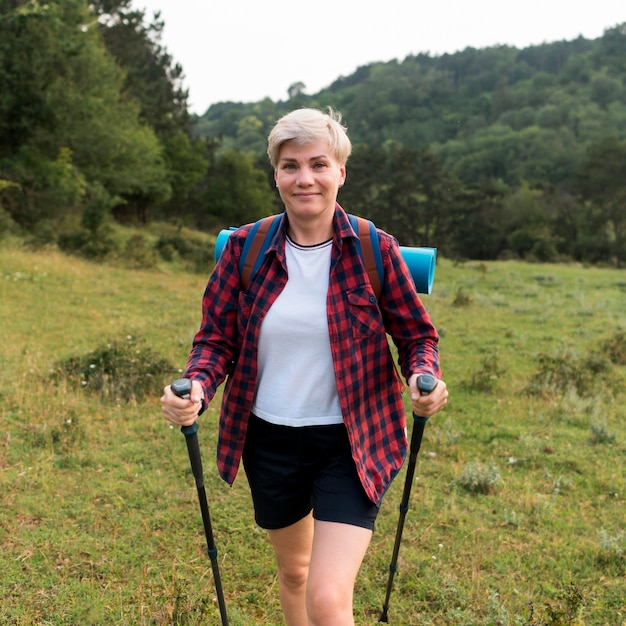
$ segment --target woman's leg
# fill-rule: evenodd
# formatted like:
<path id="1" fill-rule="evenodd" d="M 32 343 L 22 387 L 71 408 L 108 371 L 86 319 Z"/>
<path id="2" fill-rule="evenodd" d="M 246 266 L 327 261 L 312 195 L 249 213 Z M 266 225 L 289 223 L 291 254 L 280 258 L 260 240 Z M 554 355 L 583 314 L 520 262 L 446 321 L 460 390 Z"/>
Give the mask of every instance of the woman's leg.
<path id="1" fill-rule="evenodd" d="M 308 626 L 354 626 L 353 607 L 353 594 L 356 578 L 372 536 L 372 530 L 348 524 L 315 520 L 314 534 L 307 586 L 306 602 L 308 618 Z"/>
<path id="2" fill-rule="evenodd" d="M 279 593 L 281 603 L 287 626 L 309 626 L 306 605 L 306 593 L 313 538 L 314 527 L 312 515 L 310 514 L 298 522 L 282 529 L 268 531 L 278 565 Z"/>

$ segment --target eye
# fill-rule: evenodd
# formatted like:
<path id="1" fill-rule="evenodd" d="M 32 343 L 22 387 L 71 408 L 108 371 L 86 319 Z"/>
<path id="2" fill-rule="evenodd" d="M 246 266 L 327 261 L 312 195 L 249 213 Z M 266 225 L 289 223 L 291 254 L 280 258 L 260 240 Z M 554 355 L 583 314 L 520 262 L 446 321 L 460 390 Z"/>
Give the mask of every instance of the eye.
<path id="1" fill-rule="evenodd" d="M 323 169 L 326 167 L 326 163 L 322 162 L 318 162 L 313 165 L 314 169 Z"/>
<path id="2" fill-rule="evenodd" d="M 293 163 L 286 163 L 283 167 L 282 169 L 288 171 L 293 171 L 297 168 L 296 167 Z"/>

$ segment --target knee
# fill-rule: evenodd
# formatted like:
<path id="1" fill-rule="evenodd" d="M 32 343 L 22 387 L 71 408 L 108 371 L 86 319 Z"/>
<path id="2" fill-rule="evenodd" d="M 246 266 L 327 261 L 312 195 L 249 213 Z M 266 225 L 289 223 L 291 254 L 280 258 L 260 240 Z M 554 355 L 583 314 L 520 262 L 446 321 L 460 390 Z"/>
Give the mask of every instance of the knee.
<path id="1" fill-rule="evenodd" d="M 342 589 L 340 585 L 327 584 L 308 585 L 306 602 L 309 619 L 312 626 L 332 626 L 338 624 L 351 623 L 352 613 L 352 593 Z"/>
<path id="2" fill-rule="evenodd" d="M 291 590 L 299 589 L 303 587 L 307 584 L 308 572 L 308 567 L 292 564 L 286 566 L 280 567 L 278 572 L 279 578 L 279 583 L 283 588 Z"/>

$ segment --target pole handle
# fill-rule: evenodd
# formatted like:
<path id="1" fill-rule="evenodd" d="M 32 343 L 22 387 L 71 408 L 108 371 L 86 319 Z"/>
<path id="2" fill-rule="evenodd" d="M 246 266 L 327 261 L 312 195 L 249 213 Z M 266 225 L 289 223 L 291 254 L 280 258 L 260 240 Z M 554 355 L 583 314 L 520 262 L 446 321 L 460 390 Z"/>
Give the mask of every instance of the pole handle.
<path id="1" fill-rule="evenodd" d="M 180 378 L 171 383 L 172 392 L 180 398 L 189 399 L 191 394 L 192 386 L 191 381 L 187 378 Z"/>
<path id="2" fill-rule="evenodd" d="M 434 390 L 438 383 L 438 381 L 436 377 L 430 374 L 420 374 L 417 379 L 416 384 L 421 395 L 429 395 Z M 421 425 L 425 425 L 429 419 L 428 417 L 418 416 L 414 411 L 413 413 L 414 421 Z"/>
<path id="3" fill-rule="evenodd" d="M 419 391 L 421 395 L 428 395 L 434 390 L 438 383 L 438 381 L 436 377 L 430 374 L 420 374 L 417 378 L 416 384 Z"/>
<path id="4" fill-rule="evenodd" d="M 189 399 L 191 395 L 192 385 L 190 380 L 186 378 L 180 378 L 171 383 L 171 388 L 173 393 L 179 397 L 185 399 Z M 190 437 L 194 435 L 198 432 L 199 426 L 197 421 L 190 425 L 181 427 L 181 431 L 186 437 Z"/>

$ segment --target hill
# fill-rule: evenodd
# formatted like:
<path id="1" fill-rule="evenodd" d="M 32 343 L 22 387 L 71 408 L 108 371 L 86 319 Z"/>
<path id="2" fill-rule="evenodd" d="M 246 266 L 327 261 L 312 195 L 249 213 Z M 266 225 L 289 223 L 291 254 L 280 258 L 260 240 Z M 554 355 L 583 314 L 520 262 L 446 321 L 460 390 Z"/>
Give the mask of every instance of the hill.
<path id="1" fill-rule="evenodd" d="M 273 103 L 269 100 L 255 103 L 223 103 L 212 106 L 196 122 L 196 132 L 201 136 L 222 137 L 226 144 L 242 149 L 261 149 L 272 123 L 284 112 L 298 106 L 332 106 L 342 112 L 354 144 L 380 145 L 393 140 L 415 151 L 430 147 L 443 156 L 444 165 L 466 184 L 473 184 L 481 177 L 500 179 L 515 186 L 522 180 L 543 184 L 570 181 L 576 164 L 588 144 L 609 135 L 623 140 L 626 136 L 626 23 L 607 30 L 601 38 L 554 42 L 521 49 L 505 46 L 482 49 L 469 48 L 457 53 L 434 56 L 421 54 L 387 62 L 362 66 L 351 76 L 338 78 L 329 88 L 309 96 L 301 90 L 294 91 L 291 100 Z"/>
<path id="2" fill-rule="evenodd" d="M 329 88 L 311 96 L 294 87 L 287 102 L 217 103 L 195 122 L 195 133 L 220 139 L 220 151 L 237 150 L 253 154 L 263 168 L 266 136 L 276 119 L 289 110 L 300 106 L 332 107 L 342 112 L 354 145 L 347 186 L 341 190 L 340 201 L 353 212 L 369 217 L 408 245 L 435 245 L 449 257 L 480 259 L 513 258 L 547 261 L 566 259 L 621 265 L 626 257 L 626 198 L 622 181 L 626 168 L 626 23 L 607 30 L 596 40 L 581 38 L 519 49 L 505 46 L 435 56 L 421 55 L 361 67 L 351 76 L 338 78 Z"/>
<path id="3" fill-rule="evenodd" d="M 553 42 L 520 50 L 504 46 L 432 57 L 425 54 L 364 66 L 315 95 L 306 95 L 302 85 L 292 85 L 288 102 L 220 103 L 195 120 L 189 115 L 182 71 L 159 42 L 164 22 L 132 8 L 127 0 L 69 0 L 60 3 L 36 4 L 26 10 L 17 2 L 3 3 L 0 14 L 0 239 L 19 235 L 33 247 L 52 246 L 93 260 L 126 256 L 129 263 L 144 264 L 157 257 L 154 248 L 139 247 L 143 233 L 122 249 L 111 233 L 111 225 L 133 225 L 146 230 L 155 221 L 215 234 L 222 227 L 246 223 L 283 209 L 265 153 L 267 132 L 281 114 L 298 106 L 336 107 L 344 114 L 354 145 L 339 202 L 349 211 L 369 218 L 405 245 L 433 246 L 448 258 L 486 260 L 513 258 L 544 262 L 572 261 L 621 267 L 626 259 L 626 25 L 617 25 L 596 39 Z M 158 256 L 185 255 L 202 259 L 180 236 L 158 242 Z"/>

